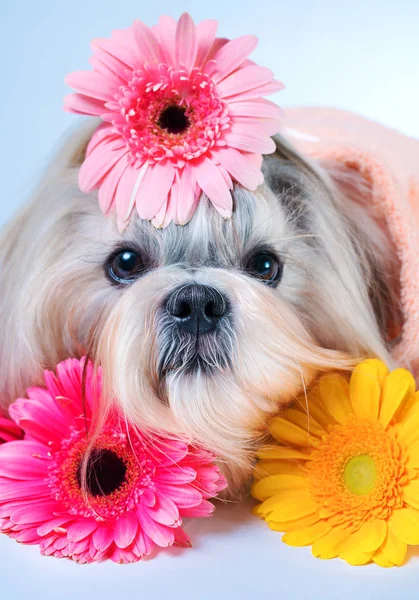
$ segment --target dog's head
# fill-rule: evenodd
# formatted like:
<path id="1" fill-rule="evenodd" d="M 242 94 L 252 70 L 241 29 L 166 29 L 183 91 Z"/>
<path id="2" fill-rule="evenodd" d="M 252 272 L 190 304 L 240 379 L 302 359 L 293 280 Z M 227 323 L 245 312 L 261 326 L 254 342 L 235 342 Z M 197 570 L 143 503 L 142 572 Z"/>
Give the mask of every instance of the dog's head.
<path id="1" fill-rule="evenodd" d="M 391 292 L 391 270 L 386 241 L 366 212 L 343 193 L 331 174 L 306 162 L 283 139 L 277 139 L 277 153 L 264 159 L 265 184 L 254 193 L 235 186 L 233 219 L 224 220 L 203 196 L 190 224 L 159 229 L 135 217 L 124 232 L 120 233 L 113 218 L 101 215 L 96 198 L 79 193 L 76 176 L 88 137 L 79 132 L 43 182 L 37 196 L 8 229 L 3 240 L 1 333 L 5 343 L 0 356 L 4 397 L 12 398 L 46 367 L 53 367 L 60 359 L 87 353 L 104 368 L 106 397 L 119 401 L 128 419 L 139 425 L 189 435 L 215 451 L 226 464 L 234 493 L 247 475 L 252 450 L 265 433 L 268 416 L 303 392 L 317 372 L 332 368 L 346 368 L 366 353 L 389 359 L 382 334 L 395 317 L 393 310 L 375 310 Z"/>

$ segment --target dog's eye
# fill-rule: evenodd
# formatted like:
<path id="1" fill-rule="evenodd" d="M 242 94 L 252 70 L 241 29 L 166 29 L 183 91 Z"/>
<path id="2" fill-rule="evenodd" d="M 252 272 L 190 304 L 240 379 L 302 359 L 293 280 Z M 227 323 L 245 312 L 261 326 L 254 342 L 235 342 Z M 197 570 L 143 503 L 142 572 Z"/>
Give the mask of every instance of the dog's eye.
<path id="1" fill-rule="evenodd" d="M 283 267 L 282 263 L 272 254 L 268 252 L 259 252 L 250 258 L 246 267 L 248 274 L 261 280 L 268 285 L 276 285 L 279 281 L 282 275 Z"/>
<path id="2" fill-rule="evenodd" d="M 144 264 L 140 255 L 135 251 L 128 249 L 122 249 L 110 256 L 107 263 L 107 273 L 110 279 L 115 282 L 124 284 L 128 284 L 135 280 L 144 270 Z"/>

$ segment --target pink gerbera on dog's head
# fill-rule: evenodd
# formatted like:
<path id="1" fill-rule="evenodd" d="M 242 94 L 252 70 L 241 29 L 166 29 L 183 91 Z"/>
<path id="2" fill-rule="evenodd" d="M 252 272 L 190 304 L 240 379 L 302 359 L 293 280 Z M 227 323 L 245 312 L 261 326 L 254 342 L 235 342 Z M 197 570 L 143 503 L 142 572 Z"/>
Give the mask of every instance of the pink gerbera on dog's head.
<path id="1" fill-rule="evenodd" d="M 87 192 L 99 187 L 99 202 L 103 213 L 115 212 L 121 229 L 125 227 L 135 206 L 141 218 L 152 220 L 156 226 L 165 226 L 172 221 L 181 224 L 188 223 L 194 212 L 202 191 L 225 218 L 231 216 L 233 179 L 252 191 L 264 180 L 260 169 L 261 154 L 274 152 L 276 146 L 270 137 L 278 131 L 281 108 L 261 97 L 282 89 L 283 85 L 274 79 L 271 70 L 256 65 L 247 59 L 258 43 L 255 36 L 243 36 L 231 41 L 216 37 L 217 21 L 204 21 L 196 25 L 187 13 L 178 22 L 167 16 L 161 18 L 157 26 L 150 28 L 138 20 L 127 30 L 114 31 L 111 39 L 93 41 L 92 71 L 74 72 L 67 77 L 67 83 L 80 92 L 66 97 L 65 108 L 72 112 L 102 117 L 104 122 L 93 135 L 88 147 L 85 161 L 80 170 L 79 182 L 81 190 Z"/>
<path id="2" fill-rule="evenodd" d="M 100 369 L 95 373 L 93 365 L 82 360 L 70 359 L 58 365 L 56 374 L 45 372 L 46 388 L 35 387 L 28 390 L 28 399 L 19 399 L 9 408 L 17 430 L 19 425 L 25 433 L 24 440 L 10 441 L 0 446 L 0 531 L 22 543 L 39 544 L 42 554 L 69 558 L 82 563 L 111 559 L 119 563 L 135 562 L 152 553 L 156 546 L 167 547 L 174 544 L 189 545 L 188 538 L 181 527 L 183 517 L 208 517 L 215 507 L 208 501 L 227 485 L 213 461 L 213 454 L 180 441 L 156 436 L 148 437 L 135 430 L 115 415 L 109 417 L 89 453 L 90 441 L 89 432 L 94 401 L 101 393 Z"/>

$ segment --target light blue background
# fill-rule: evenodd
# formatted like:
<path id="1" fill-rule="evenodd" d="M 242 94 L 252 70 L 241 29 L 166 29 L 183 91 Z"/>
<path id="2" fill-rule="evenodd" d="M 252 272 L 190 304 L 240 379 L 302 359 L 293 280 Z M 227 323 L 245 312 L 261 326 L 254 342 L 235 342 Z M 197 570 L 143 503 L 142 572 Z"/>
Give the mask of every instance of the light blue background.
<path id="1" fill-rule="evenodd" d="M 252 3 L 236 0 L 191 1 L 75 0 L 0 0 L 0 173 L 1 177 L 0 223 L 8 218 L 32 188 L 59 138 L 78 118 L 63 112 L 61 106 L 63 95 L 68 92 L 62 80 L 67 72 L 88 67 L 91 38 L 108 36 L 113 28 L 127 27 L 137 17 L 152 25 L 163 12 L 178 17 L 185 10 L 191 12 L 196 21 L 216 17 L 220 22 L 220 36 L 233 37 L 246 33 L 257 33 L 261 44 L 253 56 L 256 61 L 272 68 L 288 88 L 273 98 L 284 106 L 296 104 L 321 104 L 351 109 L 408 133 L 419 137 L 419 0 L 359 0 L 331 2 L 327 0 L 258 0 Z M 377 567 L 351 568 L 338 561 L 316 561 L 307 549 L 291 549 L 281 544 L 280 537 L 249 514 L 249 506 L 223 506 L 212 520 L 191 522 L 187 528 L 195 543 L 195 549 L 178 553 L 162 555 L 156 560 L 125 567 L 109 564 L 81 567 L 67 562 L 39 557 L 36 548 L 22 547 L 6 538 L 0 538 L 0 598 L 57 600 L 94 598 L 107 599 L 118 597 L 197 600 L 275 597 L 284 599 L 387 598 L 419 598 L 419 557 L 413 556 L 403 568 L 386 571 Z"/>

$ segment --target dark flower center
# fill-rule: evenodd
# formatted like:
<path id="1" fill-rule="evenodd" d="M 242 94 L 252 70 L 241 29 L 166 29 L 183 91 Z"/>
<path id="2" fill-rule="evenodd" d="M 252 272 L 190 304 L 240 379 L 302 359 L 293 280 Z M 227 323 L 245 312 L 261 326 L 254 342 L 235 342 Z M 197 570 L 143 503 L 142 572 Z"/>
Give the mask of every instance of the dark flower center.
<path id="1" fill-rule="evenodd" d="M 119 489 L 124 482 L 127 468 L 122 459 L 109 449 L 94 449 L 88 460 L 87 467 L 86 482 L 87 492 L 92 496 L 107 496 Z M 77 473 L 77 480 L 80 487 L 82 486 L 82 468 L 80 463 Z"/>
<path id="2" fill-rule="evenodd" d="M 158 122 L 159 127 L 166 130 L 172 134 L 178 134 L 182 133 L 189 127 L 190 123 L 188 116 L 186 114 L 186 109 L 182 107 L 175 105 L 170 105 L 164 109 L 160 115 Z"/>

